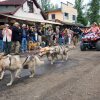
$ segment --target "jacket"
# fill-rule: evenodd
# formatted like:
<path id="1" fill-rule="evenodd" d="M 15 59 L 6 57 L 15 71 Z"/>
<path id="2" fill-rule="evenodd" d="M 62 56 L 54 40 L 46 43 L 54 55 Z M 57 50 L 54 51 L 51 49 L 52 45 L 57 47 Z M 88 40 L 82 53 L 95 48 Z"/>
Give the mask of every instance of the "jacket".
<path id="1" fill-rule="evenodd" d="M 19 41 L 20 43 L 21 39 L 21 34 L 20 29 L 15 26 L 13 26 L 12 29 L 12 41 L 17 42 L 15 41 Z"/>

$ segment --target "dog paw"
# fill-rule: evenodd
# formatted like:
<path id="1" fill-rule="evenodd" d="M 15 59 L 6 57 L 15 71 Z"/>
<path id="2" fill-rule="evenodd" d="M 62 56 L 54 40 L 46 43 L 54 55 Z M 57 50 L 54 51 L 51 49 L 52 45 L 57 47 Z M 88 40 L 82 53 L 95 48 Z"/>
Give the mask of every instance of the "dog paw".
<path id="1" fill-rule="evenodd" d="M 68 59 L 69 58 L 64 59 L 67 61 Z"/>
<path id="2" fill-rule="evenodd" d="M 31 78 L 35 77 L 34 76 L 34 73 L 33 75 L 28 76 Z"/>
<path id="3" fill-rule="evenodd" d="M 20 79 L 22 77 L 18 76 L 16 76 L 14 77 Z"/>
<path id="4" fill-rule="evenodd" d="M 51 65 L 53 65 L 53 62 L 51 62 Z"/>
<path id="5" fill-rule="evenodd" d="M 0 78 L 0 82 L 2 79 L 3 78 Z"/>
<path id="6" fill-rule="evenodd" d="M 8 83 L 7 86 L 11 86 L 12 84 L 13 83 Z"/>

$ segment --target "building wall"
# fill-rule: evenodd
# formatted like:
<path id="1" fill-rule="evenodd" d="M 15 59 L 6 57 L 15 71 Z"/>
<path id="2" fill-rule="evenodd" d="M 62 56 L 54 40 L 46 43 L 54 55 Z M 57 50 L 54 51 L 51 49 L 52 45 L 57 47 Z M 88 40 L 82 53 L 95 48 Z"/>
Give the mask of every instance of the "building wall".
<path id="1" fill-rule="evenodd" d="M 76 20 L 71 19 L 73 18 L 73 15 L 75 15 L 77 19 L 77 10 L 73 7 L 71 6 L 73 5 L 68 5 L 63 3 L 61 4 L 63 16 L 63 21 L 68 22 L 74 23 Z M 67 19 L 64 18 L 64 13 L 68 13 L 69 14 L 69 18 Z"/>
<path id="2" fill-rule="evenodd" d="M 62 11 L 55 11 L 53 12 L 49 12 L 48 15 L 48 19 L 51 20 L 52 20 L 52 14 L 55 14 L 55 19 L 63 20 L 63 16 L 61 12 Z"/>
<path id="3" fill-rule="evenodd" d="M 43 20 L 44 19 L 40 12 L 40 9 L 36 7 L 34 3 L 33 2 L 34 13 L 29 13 L 29 8 L 27 4 L 27 2 L 25 2 L 22 7 L 18 9 L 18 11 L 13 15 L 16 16 L 21 17 L 32 18 L 30 19 L 34 18 L 32 19 L 38 19 Z"/>
<path id="4" fill-rule="evenodd" d="M 11 12 L 15 11 L 16 7 L 14 6 L 0 6 L 0 13 L 7 12 L 11 11 Z"/>
<path id="5" fill-rule="evenodd" d="M 52 20 L 52 19 L 51 15 L 54 14 L 56 15 L 56 18 L 54 19 L 58 19 L 65 22 L 73 23 L 77 22 L 77 10 L 75 9 L 71 3 L 66 3 L 68 4 L 61 3 L 61 11 L 54 11 L 48 12 L 48 19 L 51 20 Z M 76 16 L 75 20 L 73 20 L 73 15 L 75 15 Z M 68 19 L 65 15 L 65 13 L 68 13 Z"/>

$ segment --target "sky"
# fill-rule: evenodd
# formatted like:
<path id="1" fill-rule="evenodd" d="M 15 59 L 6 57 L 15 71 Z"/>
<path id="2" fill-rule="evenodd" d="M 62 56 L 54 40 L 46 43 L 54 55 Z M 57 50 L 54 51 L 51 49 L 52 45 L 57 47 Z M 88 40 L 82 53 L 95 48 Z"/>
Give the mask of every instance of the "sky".
<path id="1" fill-rule="evenodd" d="M 51 0 L 51 2 L 57 4 L 55 3 L 60 4 L 60 2 L 62 2 L 66 3 L 66 1 L 71 2 L 73 5 L 75 2 L 75 0 Z M 91 0 L 84 0 L 84 4 L 86 4 Z"/>
<path id="2" fill-rule="evenodd" d="M 66 3 L 66 1 L 68 1 L 72 3 L 73 5 L 75 1 L 76 0 L 51 0 L 51 2 L 57 4 L 55 3 L 60 4 L 60 2 L 62 2 Z M 84 0 L 84 4 L 88 3 L 90 0 Z M 1 1 L 6 1 L 4 0 L 0 0 Z"/>

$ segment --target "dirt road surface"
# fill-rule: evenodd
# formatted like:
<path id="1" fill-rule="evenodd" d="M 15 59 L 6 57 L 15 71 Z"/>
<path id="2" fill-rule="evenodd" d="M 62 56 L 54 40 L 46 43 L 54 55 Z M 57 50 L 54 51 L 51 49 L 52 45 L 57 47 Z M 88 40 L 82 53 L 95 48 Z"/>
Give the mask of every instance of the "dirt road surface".
<path id="1" fill-rule="evenodd" d="M 11 87 L 7 87 L 6 84 L 10 79 L 9 74 L 5 75 L 5 78 L 1 81 L 0 82 L 0 100 L 100 100 L 100 52 L 96 51 L 89 51 L 81 52 L 78 47 L 77 49 L 70 51 L 69 58 L 67 62 L 65 60 L 64 62 L 60 61 L 55 62 L 55 64 L 54 65 L 50 65 L 50 61 L 49 63 L 45 58 L 45 65 L 39 66 L 36 67 L 35 76 L 34 78 L 28 78 L 28 76 L 29 72 L 26 70 L 23 71 L 22 76 L 26 76 L 25 77 L 20 79 L 16 79 L 14 83 Z"/>

